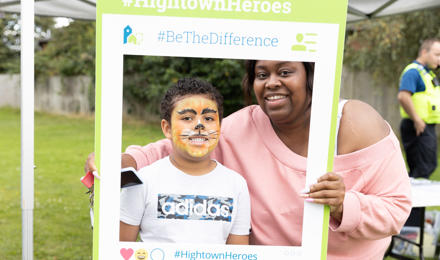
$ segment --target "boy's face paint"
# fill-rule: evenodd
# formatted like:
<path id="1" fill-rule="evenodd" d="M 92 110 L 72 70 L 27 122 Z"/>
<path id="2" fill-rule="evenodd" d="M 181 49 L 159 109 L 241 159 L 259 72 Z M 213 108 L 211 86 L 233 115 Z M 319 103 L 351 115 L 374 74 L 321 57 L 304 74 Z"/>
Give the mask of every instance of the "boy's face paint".
<path id="1" fill-rule="evenodd" d="M 202 95 L 197 95 L 195 96 L 189 96 L 178 101 L 172 113 L 171 118 L 172 141 L 177 148 L 186 152 L 193 157 L 203 157 L 213 150 L 217 146 L 219 136 L 220 124 L 218 110 L 216 103 Z"/>

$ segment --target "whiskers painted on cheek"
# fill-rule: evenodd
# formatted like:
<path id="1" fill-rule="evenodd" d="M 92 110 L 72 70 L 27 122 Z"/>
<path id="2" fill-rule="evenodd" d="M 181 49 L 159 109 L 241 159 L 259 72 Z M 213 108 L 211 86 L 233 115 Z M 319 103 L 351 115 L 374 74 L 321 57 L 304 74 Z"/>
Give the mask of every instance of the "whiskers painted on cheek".
<path id="1" fill-rule="evenodd" d="M 203 137 L 209 139 L 218 139 L 218 135 L 219 136 L 218 132 L 219 131 L 211 130 L 206 133 L 200 134 L 196 132 L 193 131 L 178 135 L 182 138 L 180 139 L 184 140 L 189 139 L 193 137 Z"/>
<path id="2" fill-rule="evenodd" d="M 208 131 L 208 139 L 218 139 L 218 131 L 210 130 L 212 131 Z"/>
<path id="3" fill-rule="evenodd" d="M 182 139 L 187 139 L 198 134 L 199 133 L 192 130 L 186 129 L 185 130 L 181 132 L 183 133 L 179 135 Z"/>

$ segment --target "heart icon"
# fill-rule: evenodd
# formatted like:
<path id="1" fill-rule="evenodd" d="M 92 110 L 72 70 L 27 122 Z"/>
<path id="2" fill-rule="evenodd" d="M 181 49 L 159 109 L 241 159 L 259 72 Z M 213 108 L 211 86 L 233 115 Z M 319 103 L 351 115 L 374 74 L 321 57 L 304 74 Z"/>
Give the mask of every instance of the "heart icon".
<path id="1" fill-rule="evenodd" d="M 123 260 L 127 260 L 130 259 L 130 258 L 133 254 L 134 253 L 133 249 L 129 248 L 121 248 L 120 251 L 121 256 L 125 259 Z"/>

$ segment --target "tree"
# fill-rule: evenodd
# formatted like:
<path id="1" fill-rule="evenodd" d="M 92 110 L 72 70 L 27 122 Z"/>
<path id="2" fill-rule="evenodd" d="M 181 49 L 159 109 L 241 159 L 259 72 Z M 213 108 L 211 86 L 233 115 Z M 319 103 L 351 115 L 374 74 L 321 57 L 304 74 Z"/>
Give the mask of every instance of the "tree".
<path id="1" fill-rule="evenodd" d="M 243 61 L 237 60 L 228 60 L 201 58 L 156 57 L 154 56 L 125 56 L 124 61 L 124 95 L 146 105 L 147 110 L 151 113 L 158 114 L 159 103 L 166 90 L 179 79 L 185 77 L 198 77 L 206 80 L 218 88 L 224 97 L 225 116 L 243 107 L 243 101 L 241 87 L 241 80 L 244 74 L 244 65 Z"/>
<path id="2" fill-rule="evenodd" d="M 44 48 L 36 54 L 36 71 L 37 75 L 60 75 L 64 76 L 83 75 L 88 75 L 94 77 L 95 71 L 95 22 L 75 20 L 66 27 L 52 29 L 52 35 L 50 40 Z"/>
<path id="3" fill-rule="evenodd" d="M 425 39 L 435 37 L 440 37 L 440 7 L 432 10 L 426 10 L 393 16 L 364 21 L 351 25 L 348 30 L 345 50 L 344 63 L 353 69 L 357 70 L 370 71 L 376 80 L 388 83 L 393 87 L 395 87 L 402 71 L 405 66 L 417 57 L 418 49 L 421 42 Z"/>
<path id="4" fill-rule="evenodd" d="M 20 66 L 20 38 L 21 34 L 20 19 L 20 15 L 16 14 L 4 14 L 0 16 L 0 73 L 18 73 Z M 50 36 L 51 29 L 53 28 L 54 22 L 52 18 L 42 17 L 35 17 L 35 39 L 36 43 L 47 40 Z"/>

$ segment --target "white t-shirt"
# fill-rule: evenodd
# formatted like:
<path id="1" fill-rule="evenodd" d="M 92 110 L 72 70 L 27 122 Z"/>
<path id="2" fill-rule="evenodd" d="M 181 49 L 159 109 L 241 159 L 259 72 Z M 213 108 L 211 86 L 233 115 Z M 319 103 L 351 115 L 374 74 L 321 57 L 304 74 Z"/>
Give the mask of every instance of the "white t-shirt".
<path id="1" fill-rule="evenodd" d="M 168 156 L 148 166 L 141 169 L 138 174 L 144 184 L 121 189 L 120 201 L 121 205 L 120 220 L 125 223 L 132 225 L 140 225 L 140 237 L 143 242 L 186 243 L 200 243 L 225 244 L 229 234 L 242 235 L 248 235 L 250 228 L 250 200 L 246 182 L 242 176 L 218 163 L 214 170 L 201 176 L 192 176 L 181 171 L 171 164 Z"/>

